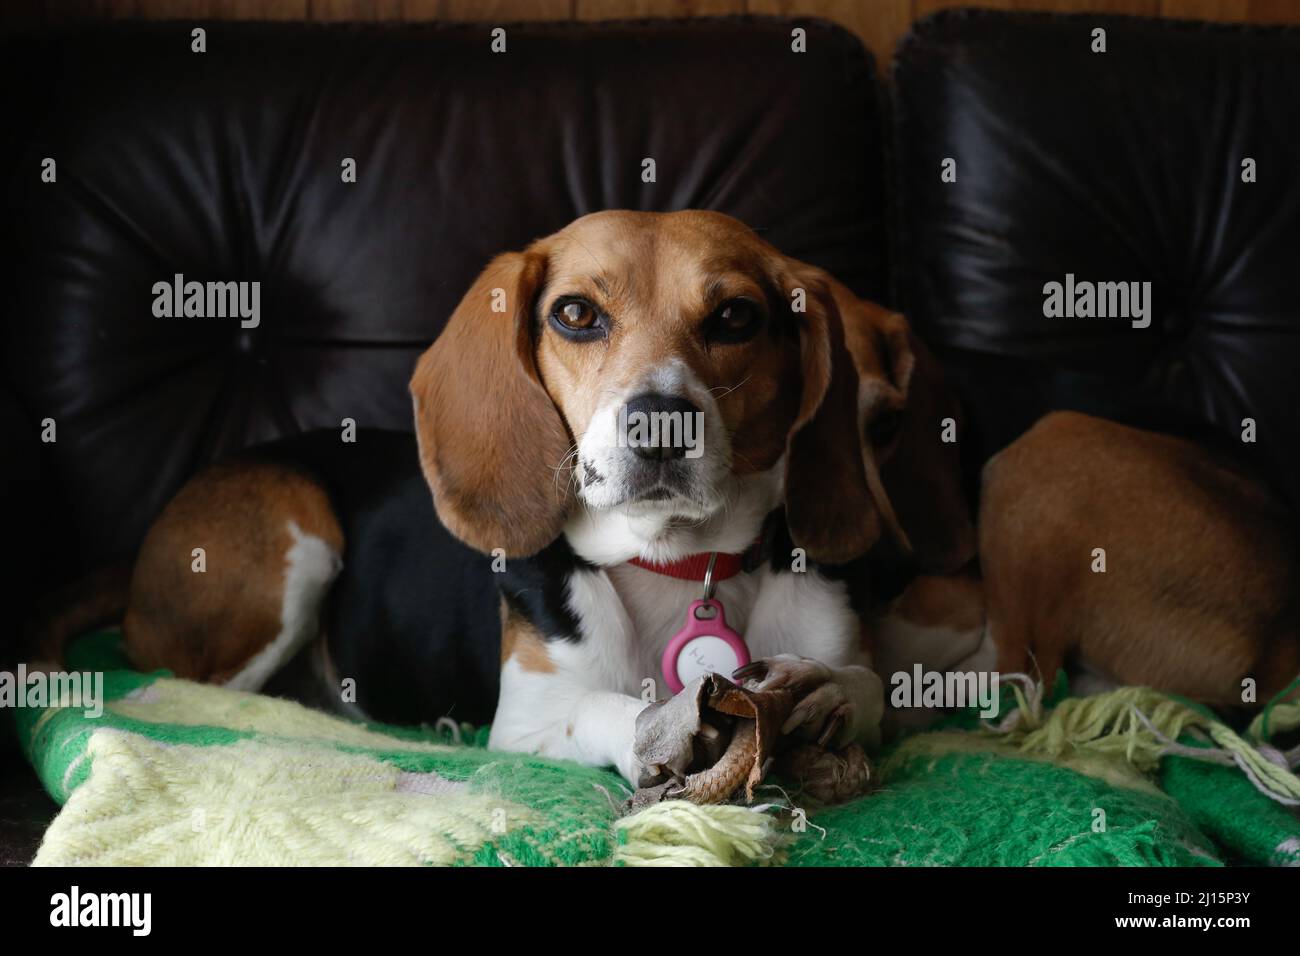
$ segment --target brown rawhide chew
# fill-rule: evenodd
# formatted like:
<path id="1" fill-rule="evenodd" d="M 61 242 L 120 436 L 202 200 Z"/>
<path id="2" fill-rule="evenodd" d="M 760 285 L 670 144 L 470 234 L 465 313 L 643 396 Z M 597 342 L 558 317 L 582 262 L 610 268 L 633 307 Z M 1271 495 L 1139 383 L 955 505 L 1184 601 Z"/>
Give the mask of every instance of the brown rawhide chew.
<path id="1" fill-rule="evenodd" d="M 820 802 L 838 802 L 863 793 L 869 788 L 870 772 L 865 753 L 855 743 L 838 753 L 828 752 L 815 745 L 784 740 L 780 729 L 798 701 L 789 689 L 755 691 L 739 686 L 716 674 L 705 677 L 701 686 L 687 687 L 676 702 L 677 710 L 693 705 L 694 726 L 698 728 L 731 724 L 731 736 L 725 750 L 707 769 L 686 775 L 675 774 L 669 780 L 639 789 L 631 800 L 633 809 L 668 799 L 685 799 L 698 804 L 722 803 L 742 796 L 748 804 L 775 758 L 791 769 L 790 777 L 800 781 L 810 795 Z"/>
<path id="2" fill-rule="evenodd" d="M 795 706 L 794 694 L 784 689 L 761 692 L 750 691 L 715 674 L 705 679 L 709 689 L 706 706 L 713 711 L 735 718 L 731 741 L 720 759 L 709 769 L 687 776 L 680 792 L 669 791 L 669 795 L 701 803 L 724 803 L 743 786 L 746 802 L 753 802 L 753 788 L 762 781 L 768 760 L 780 739 L 780 728 Z"/>
<path id="3" fill-rule="evenodd" d="M 751 779 L 758 752 L 754 721 L 747 720 L 738 723 L 734 729 L 730 744 L 720 760 L 716 764 L 704 771 L 689 775 L 679 789 L 668 788 L 665 796 L 684 799 L 701 804 L 722 803 Z M 747 796 L 752 797 L 752 784 L 746 787 Z"/>

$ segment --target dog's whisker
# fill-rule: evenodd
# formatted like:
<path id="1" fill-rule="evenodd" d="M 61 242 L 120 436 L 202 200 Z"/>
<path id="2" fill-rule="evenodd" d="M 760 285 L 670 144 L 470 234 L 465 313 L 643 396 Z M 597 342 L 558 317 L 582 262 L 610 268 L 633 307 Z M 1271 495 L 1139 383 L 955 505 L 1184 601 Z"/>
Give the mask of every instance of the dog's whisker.
<path id="1" fill-rule="evenodd" d="M 724 397 L 737 390 L 749 381 L 752 376 L 752 372 L 738 383 L 730 387 L 722 386 L 715 386 L 709 389 L 710 394 L 721 390 L 721 394 L 716 397 Z"/>
<path id="2" fill-rule="evenodd" d="M 558 491 L 560 487 L 561 476 L 567 468 L 568 474 L 565 491 L 575 493 L 579 490 L 577 482 L 577 470 L 571 466 L 570 462 L 575 461 L 579 453 L 576 441 L 561 461 L 553 470 L 553 488 Z"/>

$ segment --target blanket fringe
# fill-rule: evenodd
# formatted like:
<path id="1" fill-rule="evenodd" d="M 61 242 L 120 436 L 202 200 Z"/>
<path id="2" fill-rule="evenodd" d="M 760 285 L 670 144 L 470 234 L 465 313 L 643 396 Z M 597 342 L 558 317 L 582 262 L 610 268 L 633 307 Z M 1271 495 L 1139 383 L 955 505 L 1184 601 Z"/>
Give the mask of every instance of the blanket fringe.
<path id="1" fill-rule="evenodd" d="M 1124 759 L 1143 772 L 1153 773 L 1162 757 L 1170 754 L 1213 763 L 1238 766 L 1259 792 L 1286 806 L 1300 806 L 1300 777 L 1289 771 L 1290 759 L 1268 744 L 1264 736 L 1270 722 L 1273 733 L 1300 725 L 1300 703 L 1275 700 L 1251 726 L 1246 740 L 1208 713 L 1147 687 L 1128 687 L 1095 696 L 1065 699 L 1044 715 L 1041 688 L 1019 674 L 1010 677 L 1027 681 L 1023 693 L 1019 683 L 1012 683 L 1017 711 L 998 725 L 987 728 L 1026 753 L 1056 758 L 1080 750 Z M 1207 742 L 1205 746 L 1190 746 L 1176 742 L 1186 732 Z"/>
<path id="2" fill-rule="evenodd" d="M 614 859 L 615 865 L 636 866 L 742 866 L 772 862 L 781 841 L 775 820 L 767 813 L 736 805 L 697 805 L 684 800 L 670 800 L 649 806 L 618 821 L 615 827 L 618 838 Z"/>

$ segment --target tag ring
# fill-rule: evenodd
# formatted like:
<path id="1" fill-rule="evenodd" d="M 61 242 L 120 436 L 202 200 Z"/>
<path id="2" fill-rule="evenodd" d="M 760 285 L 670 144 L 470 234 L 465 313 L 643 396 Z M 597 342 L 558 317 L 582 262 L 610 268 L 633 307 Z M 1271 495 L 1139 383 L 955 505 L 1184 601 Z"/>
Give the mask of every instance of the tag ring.
<path id="1" fill-rule="evenodd" d="M 718 555 L 718 552 L 711 552 L 705 574 L 703 600 L 710 601 L 714 595 L 715 589 L 713 578 L 714 569 Z"/>

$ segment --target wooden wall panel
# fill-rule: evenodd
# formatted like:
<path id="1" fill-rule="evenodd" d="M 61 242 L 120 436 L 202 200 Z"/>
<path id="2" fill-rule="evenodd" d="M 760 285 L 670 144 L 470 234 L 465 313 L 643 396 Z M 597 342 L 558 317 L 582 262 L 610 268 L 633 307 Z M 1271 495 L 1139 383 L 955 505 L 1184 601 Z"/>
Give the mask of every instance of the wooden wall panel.
<path id="1" fill-rule="evenodd" d="M 1161 0 L 1161 14 L 1166 17 L 1237 22 L 1278 23 L 1300 23 L 1300 0 Z"/>
<path id="2" fill-rule="evenodd" d="M 906 31 L 913 17 L 912 0 L 803 0 L 748 0 L 748 12 L 775 15 L 813 15 L 838 23 L 859 36 L 876 57 L 878 65 L 882 69 L 892 57 L 897 41 Z"/>
<path id="3" fill-rule="evenodd" d="M 400 0 L 398 13 L 394 19 L 401 21 L 413 21 L 436 20 L 447 16 L 441 0 Z"/>
<path id="4" fill-rule="evenodd" d="M 745 0 L 576 0 L 576 18 L 583 20 L 617 19 L 651 17 L 684 17 L 741 14 L 745 12 Z"/>
<path id="5" fill-rule="evenodd" d="M 1246 20 L 1249 14 L 1249 0 L 1161 0 L 1161 14 L 1165 17 L 1207 20 L 1224 20 L 1235 21 Z"/>
<path id="6" fill-rule="evenodd" d="M 52 20 L 71 19 L 112 18 L 167 19 L 302 20 L 308 17 L 308 0 L 45 0 L 46 17 Z"/>
<path id="7" fill-rule="evenodd" d="M 1065 13 L 1086 12 L 1148 16 L 1159 16 L 1161 0 L 1047 0 L 980 0 L 974 5 L 1005 10 L 1048 10 Z M 914 18 L 947 8 L 973 5 L 963 0 L 913 0 L 913 10 Z"/>
<path id="8" fill-rule="evenodd" d="M 874 53 L 882 69 L 887 66 L 897 41 L 914 19 L 945 8 L 972 5 L 972 0 L 0 0 L 0 31 L 29 29 L 42 23 L 125 18 L 162 19 L 254 19 L 338 21 L 385 21 L 466 20 L 498 23 L 532 20 L 592 20 L 650 17 L 714 16 L 740 13 L 817 16 L 840 24 L 859 36 Z M 1300 0 L 973 0 L 973 4 L 1000 9 L 1114 13 L 1234 22 L 1300 23 Z"/>
<path id="9" fill-rule="evenodd" d="M 307 19 L 317 21 L 383 21 L 404 19 L 403 0 L 308 0 L 308 14 Z"/>
<path id="10" fill-rule="evenodd" d="M 528 20 L 567 20 L 573 17 L 573 0 L 441 0 L 441 11 L 433 17 L 412 17 L 408 19 L 444 19 L 501 23 Z"/>

